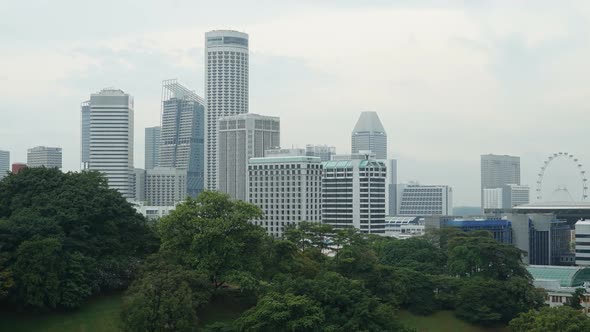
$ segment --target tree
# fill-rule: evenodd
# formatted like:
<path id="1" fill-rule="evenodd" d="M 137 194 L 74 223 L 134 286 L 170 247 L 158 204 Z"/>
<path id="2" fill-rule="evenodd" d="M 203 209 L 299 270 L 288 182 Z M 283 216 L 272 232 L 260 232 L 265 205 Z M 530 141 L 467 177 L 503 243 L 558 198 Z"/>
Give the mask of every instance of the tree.
<path id="1" fill-rule="evenodd" d="M 582 309 L 581 303 L 586 292 L 584 288 L 577 288 L 572 294 L 572 298 L 568 298 L 568 303 L 566 304 L 574 309 L 578 310 Z"/>
<path id="2" fill-rule="evenodd" d="M 545 307 L 540 310 L 531 310 L 521 314 L 509 322 L 510 330 L 514 332 L 537 332 L 554 331 L 581 332 L 590 331 L 590 319 L 583 312 L 574 309 L 568 306 L 563 306 L 559 307 Z"/>
<path id="3" fill-rule="evenodd" d="M 419 238 L 411 238 L 404 240 L 389 239 L 381 242 L 380 254 L 379 258 L 381 263 L 386 265 L 409 268 L 423 273 L 432 274 L 442 274 L 445 270 L 447 258 L 442 250 L 436 247 L 425 239 Z"/>
<path id="4" fill-rule="evenodd" d="M 294 332 L 301 331 L 320 331 L 325 318 L 319 303 L 310 299 L 306 296 L 299 296 L 288 293 L 284 294 L 274 293 L 269 293 L 260 299 L 257 305 L 253 308 L 245 312 L 236 322 L 239 331 L 290 331 Z"/>
<path id="5" fill-rule="evenodd" d="M 161 257 L 155 257 L 147 264 L 146 271 L 138 280 L 134 282 L 126 294 L 121 315 L 121 329 L 128 332 L 137 331 L 148 331 L 152 332 L 161 331 L 195 331 L 197 326 L 196 308 L 208 302 L 210 295 L 208 283 L 205 277 L 193 271 L 187 270 L 179 265 L 168 263 Z"/>
<path id="6" fill-rule="evenodd" d="M 257 280 L 262 272 L 262 260 L 264 239 L 266 235 L 262 228 L 248 223 L 252 219 L 259 218 L 261 214 L 260 209 L 253 205 L 239 201 L 232 201 L 227 194 L 205 191 L 196 199 L 189 198 L 186 202 L 177 206 L 175 211 L 160 220 L 158 228 L 162 243 L 161 251 L 173 256 L 186 266 L 191 267 L 208 275 L 210 281 L 216 290 L 229 282 L 239 283 L 244 289 L 247 285 L 255 286 Z"/>

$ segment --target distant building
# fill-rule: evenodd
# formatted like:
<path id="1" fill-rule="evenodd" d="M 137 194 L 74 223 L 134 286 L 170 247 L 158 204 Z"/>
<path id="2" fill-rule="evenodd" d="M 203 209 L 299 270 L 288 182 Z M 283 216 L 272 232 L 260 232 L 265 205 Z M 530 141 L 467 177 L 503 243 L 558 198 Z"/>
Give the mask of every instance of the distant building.
<path id="1" fill-rule="evenodd" d="M 217 174 L 217 168 L 219 164 L 217 157 L 218 120 L 220 117 L 248 113 L 249 109 L 249 52 L 248 47 L 249 39 L 246 33 L 228 30 L 214 30 L 206 33 L 205 38 L 205 98 L 206 102 L 205 119 L 205 187 L 210 190 L 218 190 Z"/>
<path id="2" fill-rule="evenodd" d="M 394 237 L 398 239 L 405 239 L 413 237 L 421 236 L 425 234 L 425 229 L 424 218 L 418 216 L 412 217 L 404 216 L 406 217 L 394 216 L 387 216 L 385 219 L 385 236 Z"/>
<path id="3" fill-rule="evenodd" d="M 319 157 L 322 162 L 331 160 L 332 155 L 336 155 L 336 149 L 334 146 L 320 145 L 315 145 L 307 144 L 306 147 L 305 151 L 305 155 L 310 156 Z"/>
<path id="4" fill-rule="evenodd" d="M 7 151 L 0 150 L 0 179 L 4 178 L 10 170 L 10 153 L 11 152 Z"/>
<path id="5" fill-rule="evenodd" d="M 13 163 L 11 167 L 11 173 L 13 174 L 17 174 L 22 170 L 26 168 L 28 166 L 24 163 Z"/>
<path id="6" fill-rule="evenodd" d="M 204 188 L 204 100 L 174 79 L 162 81 L 162 115 L 158 166 L 185 170 L 187 174 L 185 193 L 192 197 L 196 197 Z"/>
<path id="7" fill-rule="evenodd" d="M 135 168 L 133 173 L 134 185 L 134 201 L 137 202 L 144 202 L 146 199 L 145 195 L 146 193 L 146 170 L 138 168 Z"/>
<path id="8" fill-rule="evenodd" d="M 33 148 L 28 149 L 27 154 L 27 167 L 40 167 L 53 168 L 62 169 L 62 148 L 54 147 L 37 146 Z"/>
<path id="9" fill-rule="evenodd" d="M 360 117 L 355 126 L 352 132 L 351 138 L 352 152 L 353 154 L 369 150 L 375 153 L 375 158 L 378 160 L 383 160 L 387 159 L 387 136 L 384 128 L 376 112 L 362 112 Z"/>
<path id="10" fill-rule="evenodd" d="M 217 159 L 219 163 L 217 168 L 218 190 L 228 194 L 234 199 L 248 201 L 247 185 L 248 179 L 248 162 L 250 158 L 264 157 L 266 150 L 280 146 L 280 118 L 247 113 L 233 116 L 219 118 L 218 140 L 217 138 L 218 154 Z"/>
<path id="11" fill-rule="evenodd" d="M 442 215 L 451 215 L 453 210 L 452 189 L 450 186 L 444 185 L 419 185 L 414 184 L 410 185 L 404 185 L 400 187 L 401 195 L 398 215 L 403 216 L 419 216 Z"/>
<path id="12" fill-rule="evenodd" d="M 575 261 L 577 266 L 586 265 L 590 265 L 590 220 L 579 220 L 575 225 Z"/>
<path id="13" fill-rule="evenodd" d="M 590 312 L 590 296 L 587 295 L 590 291 L 590 268 L 585 266 L 574 267 L 560 266 L 550 266 L 528 265 L 527 270 L 533 278 L 533 285 L 537 288 L 543 289 L 545 293 L 545 304 L 551 307 L 557 307 L 565 305 L 571 300 L 572 296 L 576 289 L 582 288 L 586 291 L 586 295 L 582 297 L 581 302 L 581 306 L 583 311 L 587 316 Z"/>
<path id="14" fill-rule="evenodd" d="M 520 157 L 504 155 L 498 155 L 488 154 L 486 155 L 481 155 L 481 196 L 482 206 L 483 208 L 484 194 L 484 189 L 497 188 L 501 188 L 505 185 L 512 184 L 520 185 Z"/>
<path id="15" fill-rule="evenodd" d="M 267 157 L 290 156 L 306 156 L 306 152 L 305 149 L 295 148 L 272 148 L 274 149 L 270 149 L 266 150 L 264 156 Z"/>
<path id="16" fill-rule="evenodd" d="M 385 162 L 372 159 L 368 151 L 361 151 L 358 155 L 343 157 L 352 159 L 342 159 L 338 156 L 334 156 L 333 161 L 323 162 L 322 190 L 323 194 L 322 211 L 322 222 L 331 225 L 336 229 L 356 228 L 365 233 L 385 234 L 386 196 L 386 183 L 387 171 Z"/>
<path id="17" fill-rule="evenodd" d="M 140 213 L 149 220 L 156 220 L 164 217 L 170 214 L 174 209 L 175 211 L 176 206 L 154 206 L 144 205 L 143 203 L 139 203 L 135 205 L 136 211 Z"/>
<path id="18" fill-rule="evenodd" d="M 507 184 L 502 187 L 502 209 L 510 209 L 517 206 L 528 204 L 530 203 L 530 190 L 529 186 L 525 185 Z"/>
<path id="19" fill-rule="evenodd" d="M 322 165 L 318 157 L 296 156 L 280 156 L 276 157 L 250 158 L 248 167 L 249 175 L 248 201 L 261 208 L 264 214 L 263 219 L 251 221 L 256 225 L 265 228 L 268 234 L 277 237 L 281 237 L 287 227 L 295 226 L 302 221 L 317 222 L 322 221 Z"/>
<path id="20" fill-rule="evenodd" d="M 397 179 L 397 160 L 393 159 L 386 160 L 387 174 L 386 186 L 387 208 L 387 216 L 394 216 L 398 214 L 398 210 L 397 209 L 399 196 L 398 198 Z"/>
<path id="21" fill-rule="evenodd" d="M 161 129 L 160 125 L 155 127 L 151 127 L 145 128 L 145 170 L 156 168 L 155 167 L 159 166 L 159 159 L 161 135 Z"/>
<path id="22" fill-rule="evenodd" d="M 455 220 L 443 221 L 443 227 L 454 227 L 466 232 L 473 231 L 479 231 L 481 230 L 490 232 L 496 241 L 506 244 L 512 244 L 512 223 L 508 220 L 484 220 L 474 219 L 472 220 L 456 219 Z"/>
<path id="23" fill-rule="evenodd" d="M 81 150 L 81 169 L 87 169 L 89 165 L 90 159 L 90 111 L 91 113 L 90 100 L 81 103 Z"/>
<path id="24" fill-rule="evenodd" d="M 133 189 L 134 147 L 134 100 L 132 96 L 118 89 L 107 88 L 90 95 L 90 118 L 89 169 L 103 174 L 107 180 L 109 187 L 120 192 L 123 197 L 133 199 L 135 194 Z"/>
<path id="25" fill-rule="evenodd" d="M 182 169 L 163 167 L 157 167 L 146 171 L 146 181 L 145 186 L 146 190 L 145 199 L 147 205 L 154 206 L 173 206 L 185 200 L 186 196 L 186 191 L 187 173 L 186 169 Z"/>
<path id="26" fill-rule="evenodd" d="M 503 209 L 503 188 L 487 188 L 483 190 L 483 209 Z"/>

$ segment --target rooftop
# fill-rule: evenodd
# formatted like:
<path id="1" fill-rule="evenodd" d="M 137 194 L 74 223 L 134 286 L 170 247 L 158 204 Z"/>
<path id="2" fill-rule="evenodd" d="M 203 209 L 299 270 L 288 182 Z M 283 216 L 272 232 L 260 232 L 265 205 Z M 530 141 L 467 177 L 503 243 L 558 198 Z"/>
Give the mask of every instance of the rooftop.
<path id="1" fill-rule="evenodd" d="M 323 169 L 346 168 L 351 168 L 358 162 L 358 168 L 377 167 L 385 167 L 385 164 L 383 162 L 375 160 L 333 160 L 329 161 L 323 162 Z"/>
<path id="2" fill-rule="evenodd" d="M 561 287 L 574 287 L 583 285 L 583 283 L 590 280 L 590 267 L 586 267 L 578 266 L 574 267 L 566 266 L 552 266 L 530 265 L 527 268 L 528 272 L 532 275 L 535 280 L 558 280 Z"/>
<path id="3" fill-rule="evenodd" d="M 360 117 L 357 122 L 354 128 L 353 133 L 362 132 L 379 132 L 385 134 L 385 130 L 376 112 L 362 112 Z"/>
<path id="4" fill-rule="evenodd" d="M 521 205 L 517 206 L 512 209 L 517 210 L 553 210 L 582 209 L 586 210 L 586 209 L 590 210 L 590 202 L 573 202 L 557 201 L 555 202 L 538 202 Z"/>
<path id="5" fill-rule="evenodd" d="M 275 157 L 258 157 L 249 159 L 249 164 L 260 164 L 281 163 L 305 162 L 312 163 L 318 163 L 322 160 L 318 157 L 306 156 L 279 156 Z"/>

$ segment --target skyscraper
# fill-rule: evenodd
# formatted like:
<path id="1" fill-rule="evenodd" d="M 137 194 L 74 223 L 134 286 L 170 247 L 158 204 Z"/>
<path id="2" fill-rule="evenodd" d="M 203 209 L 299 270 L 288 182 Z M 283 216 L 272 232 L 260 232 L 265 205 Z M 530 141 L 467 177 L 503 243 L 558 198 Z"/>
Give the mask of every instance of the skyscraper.
<path id="1" fill-rule="evenodd" d="M 90 147 L 90 101 L 86 101 L 81 103 L 81 161 L 82 169 L 87 169 L 90 157 L 89 153 Z"/>
<path id="2" fill-rule="evenodd" d="M 205 58 L 205 99 L 206 103 L 205 116 L 205 185 L 207 189 L 214 190 L 218 189 L 217 172 L 218 163 L 217 158 L 217 140 L 218 136 L 217 129 L 219 117 L 248 113 L 249 97 L 249 68 L 248 35 L 241 32 L 226 30 L 214 30 L 206 33 Z"/>
<path id="3" fill-rule="evenodd" d="M 11 152 L 7 151 L 0 150 L 0 180 L 8 174 L 6 173 L 10 171 L 10 153 Z"/>
<path id="4" fill-rule="evenodd" d="M 204 157 L 204 104 L 203 99 L 190 90 L 179 83 L 176 79 L 163 81 L 162 92 L 162 113 L 160 143 L 158 166 L 186 170 L 186 192 L 189 196 L 196 197 L 203 189 Z"/>
<path id="5" fill-rule="evenodd" d="M 90 102 L 90 126 L 89 157 L 89 169 L 102 172 L 108 181 L 109 187 L 118 190 L 125 198 L 134 199 L 133 167 L 134 131 L 134 102 L 133 97 L 119 89 L 107 88 L 91 95 Z"/>
<path id="6" fill-rule="evenodd" d="M 306 155 L 308 156 L 312 156 L 319 157 L 321 160 L 323 162 L 331 160 L 332 155 L 336 155 L 336 149 L 334 146 L 322 145 L 315 145 L 309 144 L 307 145 L 306 146 Z"/>
<path id="7" fill-rule="evenodd" d="M 404 186 L 401 191 L 400 205 L 398 215 L 403 216 L 425 216 L 440 215 L 444 216 L 453 214 L 452 192 L 452 188 L 446 185 L 421 185 L 414 184 L 410 185 Z"/>
<path id="8" fill-rule="evenodd" d="M 145 128 L 145 170 L 152 169 L 158 166 L 161 131 L 160 125 L 155 127 L 151 127 Z"/>
<path id="9" fill-rule="evenodd" d="M 482 208 L 484 205 L 483 203 L 484 199 L 483 190 L 493 188 L 501 188 L 505 185 L 510 184 L 520 185 L 520 157 L 504 155 L 498 155 L 489 154 L 485 155 L 481 155 L 481 196 Z"/>
<path id="10" fill-rule="evenodd" d="M 38 167 L 55 168 L 62 169 L 62 148 L 54 147 L 37 146 L 33 148 L 28 149 L 27 154 L 27 167 Z"/>
<path id="11" fill-rule="evenodd" d="M 383 126 L 376 112 L 362 112 L 360 117 L 355 126 L 352 132 L 351 140 L 352 146 L 352 152 L 353 154 L 369 150 L 373 152 L 377 160 L 387 160 L 387 135 Z"/>
<path id="12" fill-rule="evenodd" d="M 218 187 L 219 191 L 227 193 L 234 199 L 245 201 L 248 199 L 247 191 L 248 171 L 248 159 L 256 157 L 264 157 L 265 150 L 280 146 L 280 119 L 277 117 L 265 116 L 251 113 L 219 118 L 218 154 Z"/>

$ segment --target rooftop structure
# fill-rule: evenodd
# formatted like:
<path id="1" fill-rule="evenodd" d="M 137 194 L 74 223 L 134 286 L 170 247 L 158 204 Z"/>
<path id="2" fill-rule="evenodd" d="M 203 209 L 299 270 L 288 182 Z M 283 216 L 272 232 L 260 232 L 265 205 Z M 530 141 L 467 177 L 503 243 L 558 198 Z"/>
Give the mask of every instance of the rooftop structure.
<path id="1" fill-rule="evenodd" d="M 533 265 L 529 265 L 527 268 L 528 272 L 532 275 L 535 281 L 542 280 L 558 280 L 561 287 L 574 287 L 583 286 L 584 282 L 590 282 L 590 267 L 580 266 L 555 266 Z"/>
<path id="2" fill-rule="evenodd" d="M 375 112 L 362 112 L 352 132 L 351 139 L 352 153 L 358 153 L 363 150 L 369 150 L 375 153 L 376 159 L 381 160 L 387 159 L 387 135 L 377 113 Z"/>

